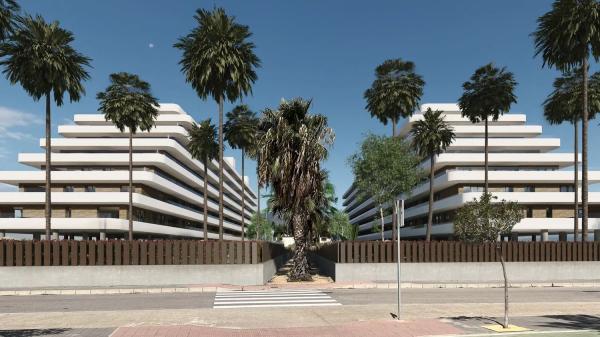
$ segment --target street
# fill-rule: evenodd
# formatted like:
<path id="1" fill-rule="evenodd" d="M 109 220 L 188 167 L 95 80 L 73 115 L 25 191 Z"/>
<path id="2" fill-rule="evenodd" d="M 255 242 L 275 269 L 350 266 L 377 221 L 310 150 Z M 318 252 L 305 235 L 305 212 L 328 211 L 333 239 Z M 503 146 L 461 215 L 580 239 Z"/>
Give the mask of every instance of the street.
<path id="1" fill-rule="evenodd" d="M 281 334 L 284 329 L 311 329 L 322 326 L 321 332 L 336 329 L 331 335 L 342 334 L 344 326 L 351 331 L 374 331 L 379 327 L 391 324 L 391 331 L 400 325 L 390 323 L 396 310 L 396 291 L 392 289 L 364 289 L 290 290 L 275 289 L 266 291 L 229 291 L 213 293 L 86 295 L 0 296 L 0 336 L 109 336 L 117 327 L 158 326 L 186 326 L 193 330 L 187 333 L 227 335 L 227 331 L 219 328 L 269 329 L 273 335 Z M 503 289 L 466 288 L 454 289 L 402 289 L 403 306 L 401 317 L 409 323 L 427 320 L 428 334 L 476 334 L 489 333 L 481 326 L 495 323 L 502 313 Z M 537 331 L 553 331 L 560 335 L 584 329 L 589 331 L 572 336 L 597 336 L 600 329 L 600 290 L 596 288 L 510 288 L 511 304 L 511 323 Z M 122 327 L 113 335 L 138 335 Z M 374 324 L 374 327 L 359 326 L 355 324 Z M 309 330 L 298 330 L 299 335 Z M 420 336 L 416 333 L 407 336 Z"/>

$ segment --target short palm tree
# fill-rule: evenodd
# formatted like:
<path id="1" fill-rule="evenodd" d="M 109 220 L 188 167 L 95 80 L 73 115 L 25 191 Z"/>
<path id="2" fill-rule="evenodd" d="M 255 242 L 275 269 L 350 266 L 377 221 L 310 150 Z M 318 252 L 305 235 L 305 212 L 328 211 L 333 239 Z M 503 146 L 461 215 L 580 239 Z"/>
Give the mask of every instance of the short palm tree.
<path id="1" fill-rule="evenodd" d="M 282 101 L 277 110 L 265 109 L 260 128 L 265 132 L 259 141 L 260 162 L 259 173 L 259 178 L 261 182 L 270 186 L 277 200 L 271 211 L 282 215 L 290 221 L 295 243 L 295 249 L 293 257 L 293 264 L 289 274 L 290 280 L 310 280 L 307 256 L 308 245 L 307 237 L 311 227 L 310 221 L 317 207 L 317 202 L 323 192 L 323 171 L 320 163 L 327 158 L 328 148 L 333 142 L 334 136 L 333 132 L 327 125 L 327 118 L 322 115 L 309 114 L 310 102 L 302 99 L 295 99 L 291 101 Z"/>
<path id="2" fill-rule="evenodd" d="M 242 189 L 241 196 L 242 209 L 241 214 L 242 240 L 243 242 L 245 235 L 245 192 L 246 186 L 244 178 L 245 170 L 245 158 L 246 152 L 254 146 L 255 137 L 258 124 L 258 119 L 255 113 L 251 111 L 247 105 L 238 105 L 231 111 L 227 113 L 227 121 L 224 126 L 224 136 L 231 148 L 236 149 L 240 149 L 242 153 L 241 160 Z"/>
<path id="3" fill-rule="evenodd" d="M 20 8 L 19 4 L 14 0 L 0 0 L 0 41 L 6 41 L 14 31 L 15 27 L 16 21 L 19 20 L 18 15 Z"/>
<path id="4" fill-rule="evenodd" d="M 583 85 L 580 73 L 581 70 L 577 69 L 565 73 L 554 81 L 554 90 L 544 102 L 544 115 L 547 121 L 553 124 L 561 124 L 564 122 L 570 122 L 574 127 L 574 234 L 574 241 L 577 241 L 579 236 L 579 212 L 578 189 L 579 185 L 578 172 L 579 168 L 578 127 L 579 122 L 582 118 L 581 101 L 583 97 Z M 590 77 L 588 90 L 589 112 L 589 119 L 593 118 L 600 110 L 600 72 L 597 72 Z"/>
<path id="5" fill-rule="evenodd" d="M 8 40 L 0 44 L 0 65 L 4 67 L 4 72 L 11 84 L 19 83 L 28 94 L 36 101 L 45 96 L 45 134 L 46 156 L 45 169 L 46 173 L 45 184 L 45 230 L 46 238 L 50 239 L 51 229 L 51 104 L 52 97 L 57 106 L 62 106 L 65 93 L 68 93 L 71 102 L 77 101 L 86 93 L 82 82 L 88 79 L 89 75 L 85 68 L 89 66 L 90 59 L 74 49 L 71 44 L 75 39 L 71 32 L 60 27 L 57 21 L 50 23 L 46 22 L 41 16 L 25 16 L 19 20 L 18 26 Z"/>
<path id="6" fill-rule="evenodd" d="M 411 131 L 413 145 L 421 157 L 430 157 L 429 192 L 428 220 L 426 234 L 426 241 L 430 241 L 432 228 L 433 214 L 434 188 L 433 188 L 435 157 L 447 149 L 454 139 L 455 135 L 453 129 L 445 121 L 441 111 L 432 111 L 429 107 L 424 115 L 422 120 L 416 121 L 413 125 Z"/>
<path id="7" fill-rule="evenodd" d="M 218 157 L 219 149 L 217 130 L 215 126 L 212 124 L 210 119 L 206 119 L 198 125 L 195 123 L 189 133 L 189 139 L 188 148 L 192 156 L 203 163 L 204 169 L 204 186 L 203 195 L 204 203 L 203 207 L 204 213 L 203 227 L 204 237 L 204 241 L 208 240 L 208 166 L 210 162 Z"/>
<path id="8" fill-rule="evenodd" d="M 512 103 L 516 103 L 516 97 L 514 94 L 514 90 L 517 83 L 514 79 L 514 75 L 505 68 L 498 68 L 490 63 L 476 70 L 469 80 L 463 84 L 464 93 L 459 99 L 459 106 L 462 112 L 462 116 L 468 118 L 473 123 L 479 123 L 484 122 L 485 127 L 484 144 L 484 163 L 485 177 L 484 192 L 488 194 L 488 122 L 490 118 L 494 121 L 498 120 L 499 116 L 508 112 Z"/>
<path id="9" fill-rule="evenodd" d="M 255 70 L 260 64 L 258 57 L 254 54 L 254 44 L 247 40 L 252 36 L 248 27 L 235 22 L 235 17 L 227 15 L 224 9 L 218 7 L 212 11 L 199 9 L 194 17 L 198 25 L 187 35 L 181 38 L 174 46 L 183 52 L 182 58 L 179 63 L 188 83 L 195 89 L 198 96 L 205 100 L 209 95 L 218 103 L 219 113 L 219 240 L 223 239 L 223 105 L 226 97 L 231 103 L 250 93 L 252 84 L 256 81 L 257 77 Z"/>
<path id="10" fill-rule="evenodd" d="M 158 115 L 158 103 L 156 98 L 152 95 L 149 83 L 142 80 L 136 75 L 123 72 L 118 73 L 114 73 L 110 75 L 110 84 L 105 91 L 97 94 L 97 98 L 100 104 L 99 111 L 103 112 L 107 121 L 111 121 L 121 132 L 128 130 L 129 146 L 129 187 L 128 185 L 129 198 L 128 221 L 129 219 L 128 239 L 133 241 L 133 135 L 138 131 L 149 131 L 155 124 L 155 120 Z"/>
<path id="11" fill-rule="evenodd" d="M 370 113 L 372 117 L 376 117 L 386 126 L 389 120 L 392 124 L 392 136 L 396 136 L 396 127 L 400 118 L 405 118 L 411 116 L 418 105 L 422 95 L 425 83 L 421 76 L 415 73 L 415 66 L 413 62 L 396 59 L 391 59 L 384 62 L 376 68 L 375 72 L 376 78 L 369 89 L 365 90 L 364 97 L 367 102 L 366 108 Z"/>
<path id="12" fill-rule="evenodd" d="M 589 117 L 588 84 L 589 59 L 591 55 L 597 62 L 600 57 L 600 3 L 596 0 L 558 0 L 553 3 L 552 9 L 538 19 L 538 26 L 533 35 L 535 43 L 535 55 L 542 55 L 544 64 L 562 71 L 567 71 L 580 68 L 583 85 L 581 105 L 582 109 L 582 206 L 583 210 L 582 227 L 582 241 L 587 240 L 588 232 L 588 123 Z"/>

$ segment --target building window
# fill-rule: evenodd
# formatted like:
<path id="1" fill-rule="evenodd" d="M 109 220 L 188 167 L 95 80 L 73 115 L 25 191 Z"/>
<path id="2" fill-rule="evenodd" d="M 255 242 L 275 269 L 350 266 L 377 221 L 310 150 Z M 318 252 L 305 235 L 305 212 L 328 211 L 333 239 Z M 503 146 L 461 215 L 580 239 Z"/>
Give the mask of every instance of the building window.
<path id="1" fill-rule="evenodd" d="M 552 208 L 551 207 L 547 207 L 549 208 L 546 208 L 546 218 L 552 218 L 553 216 Z"/>
<path id="2" fill-rule="evenodd" d="M 560 188 L 560 192 L 574 192 L 574 186 L 572 185 L 561 185 Z"/>
<path id="3" fill-rule="evenodd" d="M 97 212 L 98 214 L 98 218 L 119 218 L 119 209 L 117 208 L 99 208 Z"/>
<path id="4" fill-rule="evenodd" d="M 74 192 L 74 186 L 64 186 L 63 191 L 64 192 Z"/>
<path id="5" fill-rule="evenodd" d="M 67 218 L 71 218 L 71 210 L 70 208 L 66 208 L 65 211 L 65 217 Z"/>
<path id="6" fill-rule="evenodd" d="M 95 186 L 87 185 L 89 186 L 85 186 L 85 192 L 95 192 Z"/>
<path id="7" fill-rule="evenodd" d="M 128 185 L 124 185 L 120 187 L 120 191 L 123 192 L 129 192 L 129 187 Z M 135 186 L 133 190 L 135 191 Z"/>
<path id="8" fill-rule="evenodd" d="M 514 187 L 510 186 L 506 186 L 505 188 L 504 186 L 504 192 L 512 192 L 514 191 Z"/>
<path id="9" fill-rule="evenodd" d="M 21 208 L 15 208 L 14 211 L 14 217 L 17 218 L 23 218 L 23 209 Z"/>
<path id="10" fill-rule="evenodd" d="M 528 218 L 532 218 L 533 216 L 533 211 L 532 207 L 527 207 L 526 212 L 526 217 Z"/>
<path id="11" fill-rule="evenodd" d="M 464 193 L 473 192 L 482 192 L 484 191 L 484 187 L 482 186 L 465 186 L 463 187 L 463 191 Z"/>
<path id="12" fill-rule="evenodd" d="M 524 188 L 524 192 L 535 192 L 535 187 L 533 186 L 525 186 Z"/>

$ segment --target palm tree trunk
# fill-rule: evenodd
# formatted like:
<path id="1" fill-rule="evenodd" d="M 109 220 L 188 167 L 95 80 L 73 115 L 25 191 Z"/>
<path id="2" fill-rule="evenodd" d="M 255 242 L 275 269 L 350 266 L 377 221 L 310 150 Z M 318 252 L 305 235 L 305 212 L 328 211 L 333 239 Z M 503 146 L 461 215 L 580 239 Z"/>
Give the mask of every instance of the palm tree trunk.
<path id="1" fill-rule="evenodd" d="M 385 240 L 384 235 L 384 219 L 383 208 L 384 207 L 380 206 L 380 210 L 381 224 L 381 231 L 380 229 L 381 235 L 381 241 L 383 241 Z"/>
<path id="2" fill-rule="evenodd" d="M 509 310 L 509 303 L 508 286 L 508 282 L 506 270 L 505 259 L 499 244 L 498 242 L 496 246 L 497 252 L 497 253 L 500 257 L 500 260 L 502 268 L 504 281 L 504 317 L 503 324 L 502 324 L 505 329 L 508 328 L 509 324 L 509 320 L 508 316 Z"/>
<path id="3" fill-rule="evenodd" d="M 261 206 L 260 202 L 261 198 L 260 194 L 261 186 L 259 178 L 259 170 L 260 160 L 257 155 L 257 164 L 256 162 L 257 168 L 257 211 L 260 218 L 261 214 Z M 258 240 L 258 230 L 256 230 L 256 240 Z"/>
<path id="4" fill-rule="evenodd" d="M 241 220 L 241 230 L 242 228 L 241 238 L 242 242 L 244 241 L 245 233 L 245 189 L 244 168 L 245 150 L 242 148 L 241 168 L 242 178 L 242 184 L 241 201 L 242 205 Z"/>
<path id="5" fill-rule="evenodd" d="M 429 189 L 429 195 L 428 216 L 428 220 L 426 234 L 426 241 L 429 242 L 431 238 L 433 215 L 434 190 L 433 188 L 434 168 L 435 161 L 435 157 L 432 153 L 430 160 L 430 166 Z"/>
<path id="6" fill-rule="evenodd" d="M 583 96 L 582 137 L 582 206 L 583 210 L 582 227 L 582 241 L 587 241 L 588 231 L 588 146 L 587 142 L 588 134 L 588 59 L 587 55 L 584 57 L 582 70 L 583 70 Z M 587 51 L 587 45 L 586 47 L 586 53 Z"/>
<path id="7" fill-rule="evenodd" d="M 224 98 L 222 95 L 219 99 L 219 240 L 223 240 L 223 223 L 224 219 L 223 210 L 223 167 L 224 163 L 223 156 L 223 104 Z"/>
<path id="8" fill-rule="evenodd" d="M 45 238 L 50 241 L 51 235 L 51 218 L 52 214 L 51 205 L 51 106 L 50 93 L 46 93 L 46 118 L 45 125 L 46 147 L 45 180 Z"/>
<path id="9" fill-rule="evenodd" d="M 132 140 L 133 136 L 132 129 L 131 127 L 129 130 L 129 190 L 129 202 L 128 217 L 129 222 L 128 239 L 133 241 L 133 205 L 132 200 L 133 190 L 132 175 L 133 177 L 132 150 Z"/>
<path id="10" fill-rule="evenodd" d="M 396 119 L 392 119 L 392 137 L 395 137 L 396 135 L 396 129 L 397 123 Z"/>
<path id="11" fill-rule="evenodd" d="M 579 232 L 578 215 L 578 168 L 579 164 L 578 155 L 578 142 L 579 144 L 578 135 L 578 121 L 577 117 L 574 121 L 574 181 L 574 241 L 578 241 Z"/>
<path id="12" fill-rule="evenodd" d="M 292 222 L 295 246 L 293 258 L 293 264 L 289 274 L 289 279 L 293 281 L 309 281 L 312 279 L 309 272 L 309 267 L 307 257 L 308 242 L 306 236 L 306 227 L 304 222 L 302 216 L 296 213 L 289 218 Z"/>
<path id="13" fill-rule="evenodd" d="M 207 193 L 208 193 L 207 189 L 208 173 L 208 168 L 207 170 L 209 160 L 208 157 L 206 157 L 203 164 L 204 164 L 204 185 L 203 196 L 204 202 L 203 213 L 204 217 L 203 222 L 203 231 L 204 241 L 208 241 L 207 215 L 208 217 L 207 210 L 208 206 L 207 201 L 208 203 Z"/>
<path id="14" fill-rule="evenodd" d="M 488 193 L 488 163 L 488 116 L 486 116 L 484 122 L 485 120 L 485 138 L 484 143 L 485 141 L 484 150 L 484 158 L 485 156 L 484 163 L 484 172 L 485 170 L 484 177 L 484 193 Z"/>

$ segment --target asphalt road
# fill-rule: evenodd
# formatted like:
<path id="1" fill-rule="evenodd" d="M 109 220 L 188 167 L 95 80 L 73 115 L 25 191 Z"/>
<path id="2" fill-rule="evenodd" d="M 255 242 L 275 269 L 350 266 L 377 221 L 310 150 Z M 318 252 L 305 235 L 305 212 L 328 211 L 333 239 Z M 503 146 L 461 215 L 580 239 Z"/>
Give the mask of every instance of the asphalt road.
<path id="1" fill-rule="evenodd" d="M 55 295 L 33 296 L 0 296 L 0 313 L 62 312 L 138 310 L 211 308 L 214 301 L 215 293 L 174 293 L 170 294 L 126 294 L 104 295 Z M 503 303 L 503 289 L 499 288 L 488 289 L 468 288 L 464 289 L 402 289 L 402 300 L 404 304 Z M 596 288 L 516 288 L 510 290 L 510 302 L 515 303 L 576 302 L 600 302 L 600 289 Z M 396 291 L 384 289 L 337 289 L 323 291 L 343 305 L 396 304 Z"/>

